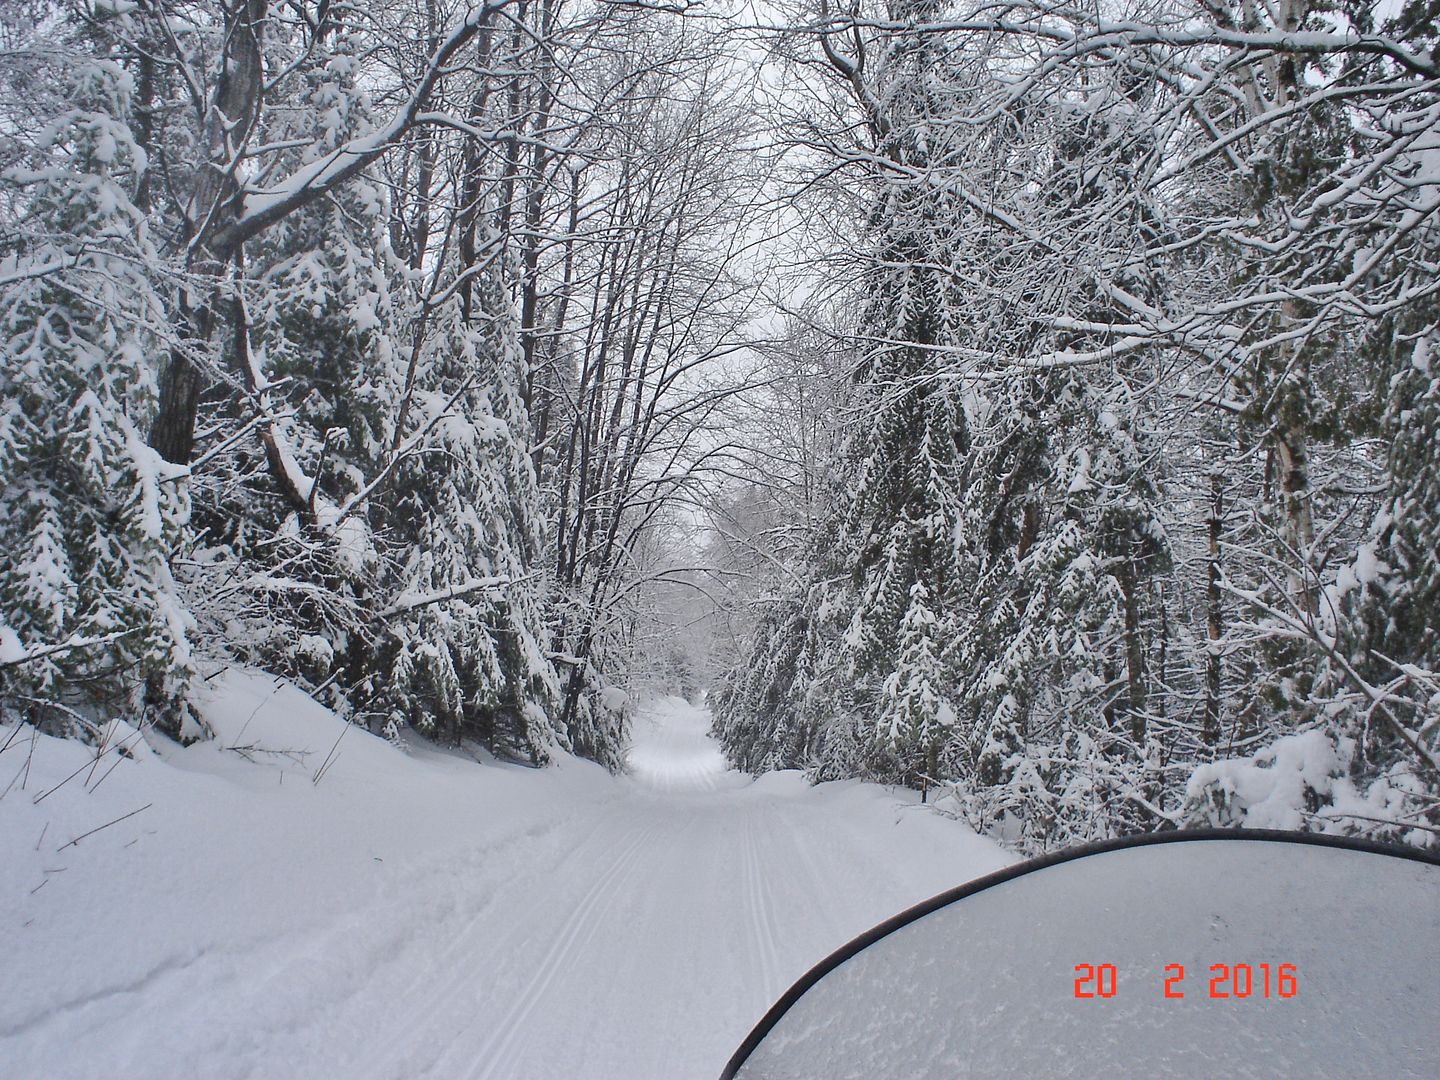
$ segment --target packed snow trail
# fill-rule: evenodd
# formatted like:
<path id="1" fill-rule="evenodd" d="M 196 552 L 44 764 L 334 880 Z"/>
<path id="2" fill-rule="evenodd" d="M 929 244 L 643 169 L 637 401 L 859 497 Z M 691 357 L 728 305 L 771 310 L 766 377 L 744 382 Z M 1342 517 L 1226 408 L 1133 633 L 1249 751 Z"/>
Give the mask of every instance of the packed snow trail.
<path id="1" fill-rule="evenodd" d="M 16 814 L 0 801 L 4 867 L 28 861 L 35 880 L 5 871 L 0 967 L 0 1075 L 8 1077 L 306 1077 L 492 1080 L 710 1080 L 772 1001 L 812 964 L 862 930 L 919 900 L 1010 861 L 995 845 L 885 789 L 850 782 L 809 787 L 793 772 L 754 779 L 726 770 L 700 709 L 669 698 L 640 715 L 626 778 L 569 759 L 540 772 L 464 762 L 417 748 L 408 758 L 361 734 L 319 785 L 305 772 L 240 768 L 212 748 L 207 758 L 177 751 L 172 762 L 126 761 L 134 790 L 110 794 L 116 814 L 149 798 L 153 809 L 61 853 L 45 842 L 21 859 L 47 824 L 68 837 L 114 814 L 80 787 L 57 823 L 41 818 L 32 777 Z M 294 746 L 296 719 L 269 720 L 257 742 L 253 712 L 241 746 Z M 150 790 L 171 773 L 204 790 Z M 20 763 L 13 747 L 0 761 L 0 787 Z M 46 740 L 42 747 L 57 759 L 78 748 Z M 275 712 L 253 680 L 235 684 Z M 247 699 L 228 704 L 237 721 L 250 709 Z"/>

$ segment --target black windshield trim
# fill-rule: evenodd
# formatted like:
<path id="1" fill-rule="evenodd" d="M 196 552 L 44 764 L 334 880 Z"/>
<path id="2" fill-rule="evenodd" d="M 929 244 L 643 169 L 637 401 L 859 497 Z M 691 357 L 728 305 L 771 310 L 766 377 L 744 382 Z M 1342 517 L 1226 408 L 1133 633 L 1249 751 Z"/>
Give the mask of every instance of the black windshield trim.
<path id="1" fill-rule="evenodd" d="M 1419 849 L 1358 838 L 1322 834 L 1253 829 L 1197 829 L 1133 835 L 1064 849 L 1015 864 L 973 880 L 918 903 L 854 938 L 814 966 L 785 992 L 747 1036 L 727 1064 L 719 1080 L 733 1080 L 744 1063 L 785 1014 L 805 993 L 834 969 L 883 938 L 913 922 L 951 904 L 992 887 L 1062 863 L 1124 849 L 1169 844 L 1220 840 L 1259 841 L 1321 846 L 1399 858 L 1440 866 L 1440 858 Z"/>

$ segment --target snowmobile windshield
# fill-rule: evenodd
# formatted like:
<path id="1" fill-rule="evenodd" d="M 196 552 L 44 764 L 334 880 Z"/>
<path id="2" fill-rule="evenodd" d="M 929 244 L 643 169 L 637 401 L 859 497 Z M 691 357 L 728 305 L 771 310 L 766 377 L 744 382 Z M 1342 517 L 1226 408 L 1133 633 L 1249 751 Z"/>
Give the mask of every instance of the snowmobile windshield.
<path id="1" fill-rule="evenodd" d="M 892 919 L 828 958 L 784 996 L 734 1055 L 722 1080 L 954 1080 L 965 1077 L 1339 1077 L 1440 1077 L 1440 861 L 1406 850 L 1313 836 L 1250 832 L 1177 834 L 1116 842 L 1031 861 L 947 893 Z"/>

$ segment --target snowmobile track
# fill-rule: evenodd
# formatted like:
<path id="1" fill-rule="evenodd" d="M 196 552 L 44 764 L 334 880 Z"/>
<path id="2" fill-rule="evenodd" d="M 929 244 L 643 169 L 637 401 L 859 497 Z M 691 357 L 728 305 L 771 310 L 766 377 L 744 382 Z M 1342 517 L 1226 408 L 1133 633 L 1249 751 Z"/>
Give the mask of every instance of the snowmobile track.
<path id="1" fill-rule="evenodd" d="M 476 1066 L 465 1074 L 467 1080 L 491 1080 L 515 1074 L 496 1071 L 509 1066 L 510 1053 L 527 1020 L 544 998 L 560 972 L 567 969 L 594 935 L 621 889 L 621 884 L 633 870 L 659 829 L 652 827 L 633 832 L 618 853 L 577 904 L 537 967 L 534 976 L 477 1054 Z"/>

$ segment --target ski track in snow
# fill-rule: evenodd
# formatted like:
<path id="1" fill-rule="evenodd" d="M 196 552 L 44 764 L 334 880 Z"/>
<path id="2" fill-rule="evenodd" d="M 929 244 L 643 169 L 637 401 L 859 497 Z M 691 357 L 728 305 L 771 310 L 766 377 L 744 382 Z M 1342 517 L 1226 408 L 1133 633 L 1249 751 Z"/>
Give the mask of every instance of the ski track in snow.
<path id="1" fill-rule="evenodd" d="M 702 709 L 668 698 L 651 704 L 637 720 L 628 776 L 612 780 L 581 762 L 562 763 L 558 776 L 506 774 L 508 784 L 545 788 L 539 798 L 493 802 L 489 820 L 457 820 L 420 855 L 375 857 L 369 887 L 303 889 L 304 871 L 281 884 L 278 921 L 262 913 L 224 929 L 203 929 L 130 957 L 105 957 L 88 990 L 72 970 L 49 982 L 0 969 L 0 1077 L 355 1078 L 359 1080 L 684 1080 L 714 1077 L 749 1029 L 787 986 L 846 940 L 914 902 L 1010 862 L 1010 857 L 962 827 L 907 803 L 907 795 L 853 782 L 808 787 L 794 772 L 751 778 L 726 769 Z M 85 938 L 66 953 L 66 927 L 60 919 L 34 932 L 0 925 L 0 947 L 13 940 L 21 956 L 50 955 L 57 969 L 86 963 Z M 153 896 L 129 898 L 163 923 L 168 896 L 159 884 Z M 295 855 L 324 883 L 325 845 Z M 452 769 L 435 805 L 446 806 L 459 772 Z M 104 916 L 105 897 L 70 907 Z M 485 784 L 486 774 L 466 765 L 468 783 Z"/>
<path id="2" fill-rule="evenodd" d="M 492 1080 L 515 1062 L 517 1041 L 529 1030 L 527 1023 L 537 1006 L 549 997 L 557 978 L 576 969 L 624 886 L 629 885 L 642 852 L 657 830 L 650 829 L 625 838 L 619 845 L 622 849 L 575 907 L 518 999 L 475 1055 L 478 1066 L 464 1074 L 471 1079 Z"/>

